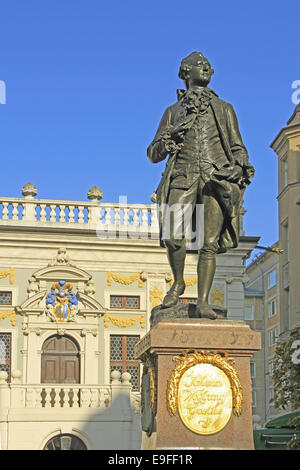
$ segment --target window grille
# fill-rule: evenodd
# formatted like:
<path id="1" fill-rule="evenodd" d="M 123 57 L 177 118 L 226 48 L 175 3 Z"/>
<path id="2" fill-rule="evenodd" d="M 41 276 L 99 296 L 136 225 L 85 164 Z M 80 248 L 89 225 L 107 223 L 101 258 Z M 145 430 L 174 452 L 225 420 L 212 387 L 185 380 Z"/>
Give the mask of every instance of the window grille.
<path id="1" fill-rule="evenodd" d="M 12 292 L 10 291 L 0 291 L 0 304 L 3 305 L 12 305 Z"/>
<path id="2" fill-rule="evenodd" d="M 249 321 L 255 320 L 254 319 L 254 310 L 252 305 L 248 306 L 250 305 L 244 307 L 244 320 Z"/>
<path id="3" fill-rule="evenodd" d="M 48 441 L 44 448 L 44 450 L 87 450 L 87 448 L 83 441 L 76 436 L 75 436 L 71 434 L 62 434 L 54 437 Z"/>
<path id="4" fill-rule="evenodd" d="M 140 307 L 140 297 L 138 296 L 125 296 L 111 295 L 110 298 L 110 308 L 118 308 L 135 309 L 139 309 Z"/>
<path id="5" fill-rule="evenodd" d="M 140 337 L 135 335 L 130 336 L 124 335 L 110 335 L 110 371 L 117 370 L 121 373 L 128 372 L 131 374 L 131 381 L 132 387 L 135 391 L 139 390 L 140 383 L 140 379 L 139 362 L 135 360 L 134 353 L 134 347 L 138 340 L 139 341 Z"/>
<path id="6" fill-rule="evenodd" d="M 278 332 L 277 328 L 275 328 L 269 331 L 269 346 L 272 346 L 276 344 L 278 336 Z"/>
<path id="7" fill-rule="evenodd" d="M 274 270 L 268 274 L 268 288 L 271 288 L 276 285 L 277 281 L 277 272 L 278 271 Z"/>
<path id="8" fill-rule="evenodd" d="M 11 363 L 11 333 L 0 333 L 0 371 L 4 371 L 8 373 L 8 381 L 10 381 Z"/>
<path id="9" fill-rule="evenodd" d="M 268 318 L 270 318 L 275 315 L 277 314 L 277 304 L 276 300 L 272 300 L 272 301 L 268 303 Z"/>

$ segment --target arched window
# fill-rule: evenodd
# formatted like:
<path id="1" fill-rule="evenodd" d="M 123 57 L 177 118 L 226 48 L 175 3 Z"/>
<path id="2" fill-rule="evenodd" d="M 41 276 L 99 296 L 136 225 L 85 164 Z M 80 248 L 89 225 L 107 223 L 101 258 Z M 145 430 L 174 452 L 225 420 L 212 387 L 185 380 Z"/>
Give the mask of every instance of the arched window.
<path id="1" fill-rule="evenodd" d="M 43 450 L 87 450 L 87 448 L 83 441 L 76 436 L 71 434 L 60 434 L 50 439 L 46 444 Z"/>
<path id="2" fill-rule="evenodd" d="M 41 376 L 41 383 L 61 383 L 59 384 L 68 383 L 80 383 L 80 361 L 79 348 L 75 340 L 67 336 L 53 335 L 44 342 L 42 349 Z"/>

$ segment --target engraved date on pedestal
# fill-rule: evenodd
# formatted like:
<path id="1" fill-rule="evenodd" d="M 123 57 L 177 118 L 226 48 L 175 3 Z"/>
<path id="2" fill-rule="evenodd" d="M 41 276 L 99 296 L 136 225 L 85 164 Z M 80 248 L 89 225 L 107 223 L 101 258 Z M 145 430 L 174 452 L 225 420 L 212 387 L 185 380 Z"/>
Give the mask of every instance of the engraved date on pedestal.
<path id="1" fill-rule="evenodd" d="M 219 333 L 215 333 L 212 331 L 200 332 L 186 331 L 183 330 L 179 331 L 174 331 L 170 336 L 167 341 L 171 344 L 179 344 L 184 346 L 194 344 L 198 344 L 204 347 L 204 345 L 211 346 L 215 346 L 219 344 L 225 344 L 237 346 L 250 346 L 254 339 L 254 335 L 250 333 L 247 334 L 234 332 L 232 331 Z"/>

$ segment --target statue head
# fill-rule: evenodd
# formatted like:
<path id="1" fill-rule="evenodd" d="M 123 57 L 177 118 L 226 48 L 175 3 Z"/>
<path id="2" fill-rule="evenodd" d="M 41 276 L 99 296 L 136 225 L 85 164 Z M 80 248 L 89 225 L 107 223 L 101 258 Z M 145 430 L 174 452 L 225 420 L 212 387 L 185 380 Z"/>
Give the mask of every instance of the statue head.
<path id="1" fill-rule="evenodd" d="M 214 71 L 211 67 L 210 63 L 207 58 L 205 58 L 203 54 L 195 51 L 182 60 L 178 76 L 183 79 L 188 89 L 192 85 L 207 86 L 210 81 L 212 75 Z"/>

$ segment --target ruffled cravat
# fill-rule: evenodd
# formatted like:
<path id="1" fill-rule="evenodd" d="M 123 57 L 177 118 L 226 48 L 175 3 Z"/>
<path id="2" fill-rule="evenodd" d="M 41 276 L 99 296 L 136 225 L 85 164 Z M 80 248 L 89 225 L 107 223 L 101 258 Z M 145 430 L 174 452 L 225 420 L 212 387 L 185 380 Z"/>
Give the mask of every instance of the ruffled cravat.
<path id="1" fill-rule="evenodd" d="M 212 92 L 207 88 L 203 88 L 202 90 L 190 89 L 185 92 L 182 97 L 182 104 L 186 111 L 187 115 L 192 113 L 197 114 L 204 114 L 206 113 L 211 100 L 213 96 Z"/>

